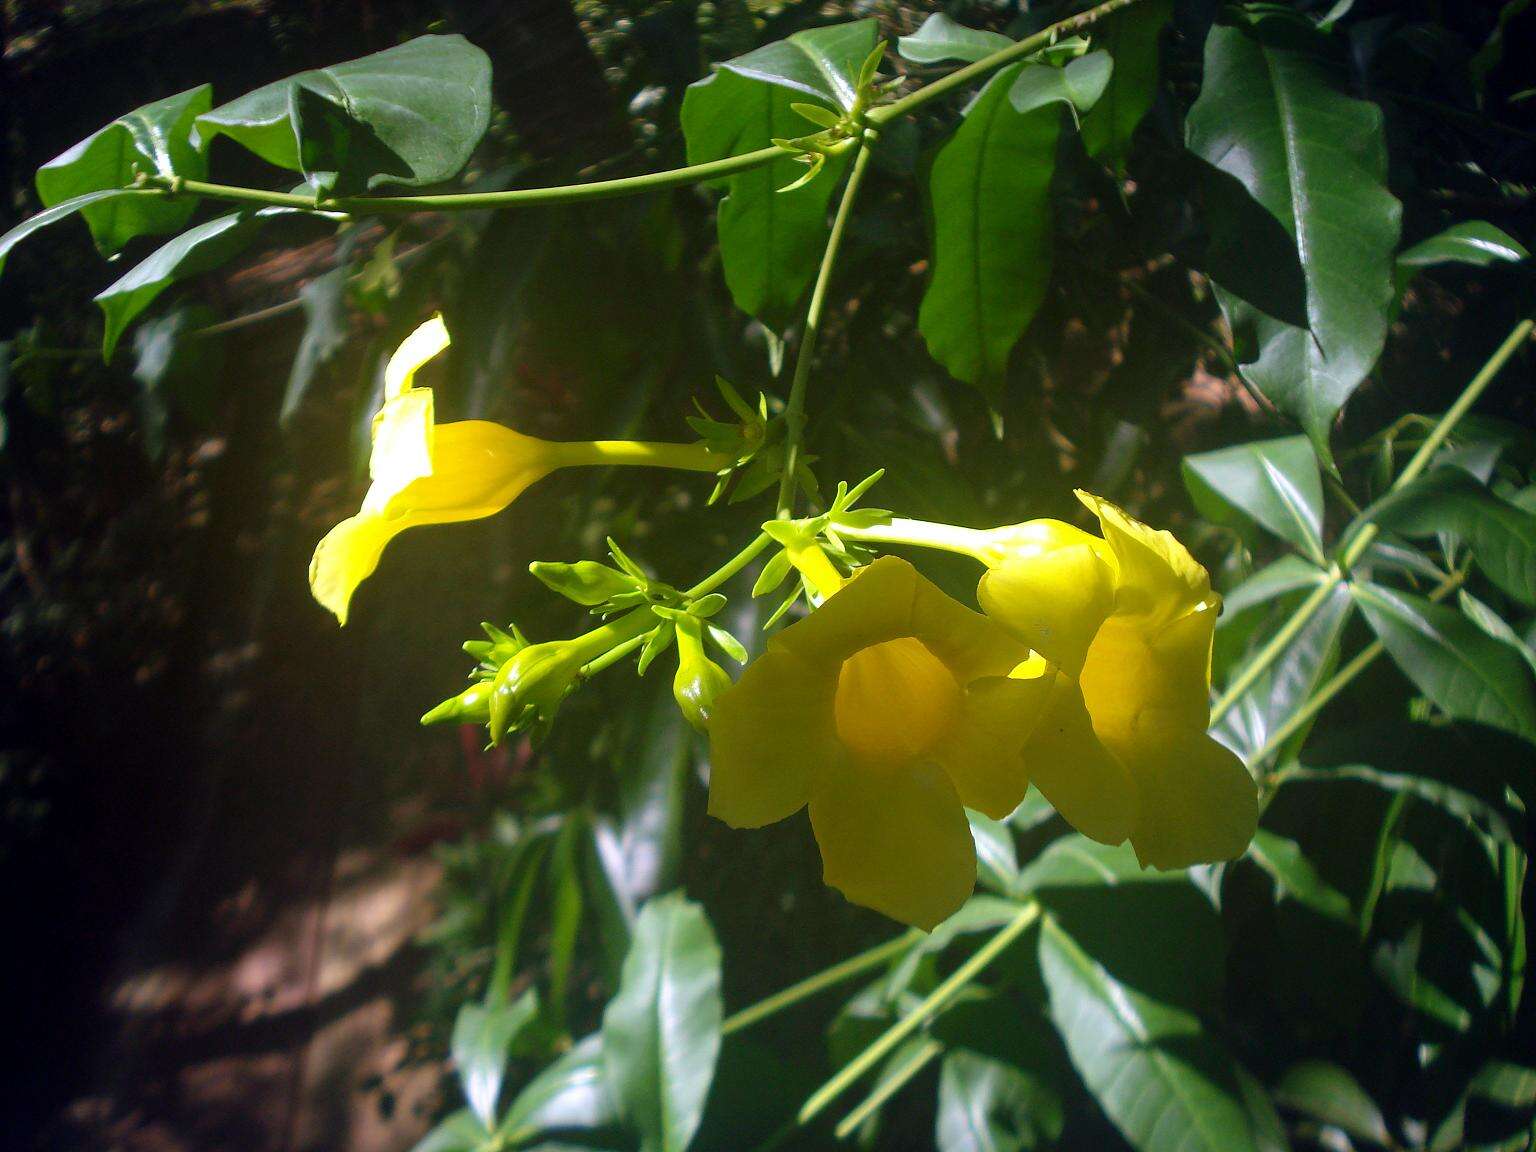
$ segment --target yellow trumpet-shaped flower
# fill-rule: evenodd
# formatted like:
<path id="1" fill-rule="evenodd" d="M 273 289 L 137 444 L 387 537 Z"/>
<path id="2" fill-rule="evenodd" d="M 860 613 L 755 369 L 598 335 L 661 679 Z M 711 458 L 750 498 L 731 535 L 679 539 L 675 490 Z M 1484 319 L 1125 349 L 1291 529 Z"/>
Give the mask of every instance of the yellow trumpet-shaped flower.
<path id="1" fill-rule="evenodd" d="M 708 725 L 712 752 L 709 812 L 735 827 L 756 827 L 784 819 L 807 805 L 823 859 L 825 880 L 853 901 L 928 930 L 954 912 L 972 892 L 975 879 L 974 847 L 963 805 L 1000 818 L 1021 802 L 1030 784 L 1019 753 L 1053 700 L 1059 675 L 1003 629 L 945 595 L 904 560 L 885 556 L 858 572 L 808 617 L 778 633 L 736 684 L 718 696 Z"/>
<path id="2" fill-rule="evenodd" d="M 432 390 L 414 386 L 416 371 L 449 346 L 450 339 L 441 317 L 434 317 L 407 337 L 386 366 L 384 401 L 372 424 L 371 484 L 358 513 L 336 525 L 317 545 L 309 568 L 313 596 L 345 625 L 353 591 L 375 570 L 389 541 L 407 528 L 485 518 L 505 509 L 527 488 L 558 468 L 575 465 L 637 464 L 713 472 L 728 462 L 702 444 L 658 444 L 630 441 L 553 442 L 527 436 L 494 422 L 474 420 L 436 424 Z"/>
<path id="3" fill-rule="evenodd" d="M 1208 735 L 1211 643 L 1221 600 L 1211 590 L 1207 573 L 1171 534 L 1149 528 L 1107 501 L 1080 491 L 1078 496 L 1100 520 L 1102 539 L 1057 521 L 1037 521 L 987 534 L 989 571 L 982 578 L 977 597 L 989 616 L 1076 678 L 1059 684 L 1057 705 L 1065 714 L 1085 707 L 1092 724 L 1069 733 L 1040 725 L 1055 741 L 1048 754 L 1035 739 L 1025 748 L 1026 763 L 1047 762 L 1060 766 L 1108 755 L 1127 767 L 1138 794 L 1139 810 L 1130 839 L 1142 863 L 1164 869 L 1233 858 L 1245 851 L 1257 825 L 1256 787 L 1238 758 Z M 1090 803 L 1110 803 L 1111 797 L 1089 797 Z"/>

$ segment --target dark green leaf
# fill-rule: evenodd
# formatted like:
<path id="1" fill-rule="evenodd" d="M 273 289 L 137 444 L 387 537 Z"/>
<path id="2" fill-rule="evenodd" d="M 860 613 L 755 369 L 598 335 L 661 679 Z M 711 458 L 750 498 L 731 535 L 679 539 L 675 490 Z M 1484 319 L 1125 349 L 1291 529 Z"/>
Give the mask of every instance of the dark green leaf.
<path id="1" fill-rule="evenodd" d="M 781 159 L 730 177 L 718 212 L 717 227 L 725 278 L 736 306 L 778 333 L 793 319 L 795 307 L 813 281 L 828 234 L 828 202 L 847 164 L 846 153 L 828 159 L 821 173 L 806 185 L 780 193 L 807 171 L 787 152 Z M 793 89 L 752 79 L 723 67 L 707 78 L 690 85 L 683 100 L 682 117 L 689 163 L 707 162 L 764 148 L 775 139 L 803 135 L 808 124 L 790 108 L 797 101 Z M 874 29 L 867 27 L 867 51 L 874 43 Z"/>
<path id="2" fill-rule="evenodd" d="M 350 266 L 343 265 L 310 281 L 299 290 L 299 297 L 305 316 L 306 326 L 293 362 L 279 415 L 279 423 L 286 424 L 298 410 L 318 370 L 335 357 L 345 345 L 349 334 L 345 302 Z"/>
<path id="3" fill-rule="evenodd" d="M 15 245 L 37 231 L 77 213 L 92 205 L 101 204 L 109 201 L 129 199 L 152 200 L 160 198 L 158 193 L 135 189 L 108 189 L 84 194 L 57 204 L 24 220 L 13 228 L 0 236 L 0 271 L 3 271 L 6 256 Z"/>
<path id="4" fill-rule="evenodd" d="M 1536 650 L 1501 616 L 1486 604 L 1463 589 L 1458 591 L 1458 605 L 1464 614 L 1487 635 L 1513 648 L 1536 673 Z"/>
<path id="5" fill-rule="evenodd" d="M 973 62 L 1011 46 L 1015 41 L 999 33 L 969 28 L 959 24 L 943 13 L 933 13 L 926 18 L 915 34 L 898 38 L 898 52 L 905 59 L 916 63 L 931 64 L 949 60 Z"/>
<path id="6" fill-rule="evenodd" d="M 1536 742 L 1536 700 L 1533 695 L 1528 671 L 1520 657 L 1503 644 L 1488 636 L 1458 612 L 1416 596 L 1376 584 L 1353 584 L 1355 598 L 1367 620 L 1404 674 L 1438 707 L 1453 718 L 1482 722 Z"/>
<path id="7" fill-rule="evenodd" d="M 1425 268 L 1448 263 L 1485 267 L 1501 262 L 1517 263 L 1529 259 L 1530 254 L 1524 246 L 1500 229 L 1484 221 L 1465 221 L 1457 224 L 1399 253 L 1396 259 L 1396 291 L 1399 296 L 1417 273 Z"/>
<path id="8" fill-rule="evenodd" d="M 617 1123 L 617 1112 L 612 1095 L 604 1078 L 601 1036 L 595 1033 L 586 1037 L 536 1076 L 519 1092 L 507 1109 L 498 1133 L 510 1145 L 522 1144 L 542 1131 L 607 1128 Z"/>
<path id="9" fill-rule="evenodd" d="M 1255 1135 L 1233 1073 L 1234 1061 L 1202 1029 L 1197 1017 L 1118 981 L 1055 922 L 1047 921 L 1039 934 L 1040 963 L 1049 993 L 1049 1012 L 1079 1073 L 1115 1125 L 1140 1152 L 1256 1152 Z"/>
<path id="10" fill-rule="evenodd" d="M 935 1137 L 939 1152 L 1022 1152 L 1059 1139 L 1064 1121 L 1061 1099 L 1038 1079 L 1011 1064 L 961 1049 L 946 1055 L 941 1069 Z"/>
<path id="11" fill-rule="evenodd" d="M 1345 923 L 1354 923 L 1349 899 L 1330 884 L 1317 870 L 1296 842 L 1260 827 L 1250 845 L 1248 856 L 1273 878 L 1277 898 L 1294 900 L 1328 918 Z"/>
<path id="12" fill-rule="evenodd" d="M 36 186 L 45 206 L 55 207 L 89 193 L 126 188 L 139 174 L 200 179 L 206 175 L 205 148 L 190 142 L 193 120 L 211 106 L 211 87 L 206 84 L 140 107 L 110 123 L 36 170 Z M 105 198 L 80 207 L 101 253 L 113 255 L 135 236 L 175 232 L 186 224 L 199 202 L 193 197 L 142 196 Z"/>
<path id="13" fill-rule="evenodd" d="M 1500 839 L 1512 840 L 1515 835 L 1506 805 L 1486 795 L 1486 788 L 1480 793 L 1439 778 L 1433 775 L 1386 771 L 1362 764 L 1346 764 L 1317 769 L 1296 765 L 1285 768 L 1273 778 L 1277 785 L 1305 781 L 1358 781 L 1394 794 L 1413 796 L 1458 818 L 1475 822 Z M 1477 781 L 1503 793 L 1504 780 Z M 1472 775 L 1464 770 L 1461 775 Z"/>
<path id="14" fill-rule="evenodd" d="M 1031 64 L 1025 66 L 1010 90 L 1009 99 L 1017 112 L 1026 114 L 1053 103 L 1064 104 L 1075 116 L 1094 107 L 1110 81 L 1114 63 L 1106 52 L 1094 52 L 1069 62 L 1060 68 Z"/>
<path id="15" fill-rule="evenodd" d="M 220 340 L 203 338 L 198 330 L 214 321 L 214 313 L 205 305 L 183 306 L 141 326 L 134 336 L 135 364 L 132 374 L 140 386 L 140 414 L 146 451 L 152 459 L 159 459 L 164 451 L 166 428 L 173 414 L 187 416 L 200 423 L 210 421 L 223 374 L 224 346 Z"/>
<path id="16" fill-rule="evenodd" d="M 336 140 L 306 136 L 320 124 L 326 134 L 336 127 L 335 121 L 296 121 L 294 90 L 301 87 L 344 111 L 347 118 L 370 129 L 375 145 L 398 163 L 371 176 L 368 187 L 389 183 L 417 186 L 442 182 L 460 172 L 490 122 L 490 59 L 479 49 L 458 35 L 424 36 L 375 54 L 277 81 L 197 117 L 194 131 L 205 143 L 222 133 L 272 164 L 292 171 L 305 171 L 305 149 L 313 144 L 322 150 L 314 156 L 336 158 Z"/>
<path id="17" fill-rule="evenodd" d="M 720 951 L 703 909 L 676 893 L 649 901 L 637 920 L 630 954 L 625 960 L 620 987 L 604 1014 L 602 1039 L 605 1073 L 623 1116 L 640 1134 L 642 1152 L 683 1152 L 697 1129 L 714 1072 L 721 1036 Z"/>
<path id="18" fill-rule="evenodd" d="M 1392 1147 L 1391 1138 L 1379 1108 L 1349 1072 L 1339 1065 L 1323 1061 L 1305 1061 L 1290 1068 L 1275 1087 L 1274 1096 L 1280 1104 L 1301 1112 L 1324 1124 L 1339 1128 L 1356 1138 L 1386 1147 Z"/>
<path id="19" fill-rule="evenodd" d="M 519 1033 L 538 1016 L 538 999 L 536 993 L 531 989 L 511 1004 L 466 1004 L 462 1006 L 455 1021 L 451 1043 L 452 1056 L 466 1098 L 474 1114 L 485 1128 L 492 1128 L 496 1122 L 496 1107 L 512 1045 Z"/>
<path id="20" fill-rule="evenodd" d="M 1107 50 L 1115 64 L 1104 94 L 1081 121 L 1081 139 L 1089 154 L 1117 168 L 1122 165 L 1132 136 L 1154 101 L 1159 77 L 1159 43 L 1161 31 L 1173 11 L 1172 0 L 1147 0 L 1113 15 L 1094 28 L 1093 46 Z"/>
<path id="21" fill-rule="evenodd" d="M 845 112 L 851 110 L 856 100 L 860 68 L 875 46 L 878 34 L 878 22 L 870 19 L 805 30 L 723 63 L 719 66 L 750 80 L 759 81 L 820 99 Z M 803 135 L 803 130 L 783 134 L 787 136 Z"/>
<path id="22" fill-rule="evenodd" d="M 260 214 L 235 213 L 212 220 L 186 231 L 161 247 L 95 297 L 104 314 L 103 358 L 110 360 L 120 338 L 130 323 L 166 289 L 176 282 L 214 269 L 242 251 L 252 240 L 260 226 Z"/>
<path id="23" fill-rule="evenodd" d="M 1024 66 L 1016 65 L 994 75 L 970 107 L 960 127 L 941 149 L 932 166 L 929 189 L 934 223 L 933 273 L 919 312 L 919 328 L 932 356 L 958 379 L 975 386 L 994 401 L 999 394 L 1010 354 L 1044 298 L 1052 264 L 1052 215 L 1050 191 L 1062 112 L 1051 105 L 1020 116 L 1007 97 Z"/>
<path id="24" fill-rule="evenodd" d="M 1284 437 L 1188 456 L 1183 463 L 1184 482 L 1201 514 L 1216 522 L 1233 523 L 1234 511 L 1281 537 L 1319 563 L 1324 560 L 1322 549 L 1323 497 L 1321 475 L 1309 441 L 1304 437 Z"/>
<path id="25" fill-rule="evenodd" d="M 1386 156 L 1380 109 L 1342 94 L 1321 58 L 1304 48 L 1278 46 L 1251 29 L 1218 25 L 1207 38 L 1203 88 L 1187 119 L 1187 144 L 1193 153 L 1241 181 L 1248 191 L 1295 239 L 1305 278 L 1308 328 L 1292 327 L 1226 291 L 1220 296 L 1237 338 L 1244 376 L 1282 411 L 1298 421 L 1316 446 L 1321 460 L 1333 467 L 1328 438 L 1334 417 L 1373 366 L 1383 346 L 1392 294 L 1392 261 L 1398 238 L 1401 207 L 1386 187 Z"/>
<path id="26" fill-rule="evenodd" d="M 1429 536 L 1444 532 L 1454 533 L 1469 545 L 1482 571 L 1505 593 L 1527 604 L 1536 604 L 1536 515 L 1498 497 L 1460 468 L 1439 468 L 1388 495 L 1363 512 L 1357 523 L 1370 521 L 1407 536 Z"/>
<path id="27" fill-rule="evenodd" d="M 299 167 L 310 187 L 320 194 L 340 196 L 358 195 L 374 183 L 412 183 L 413 173 L 404 160 L 383 144 L 370 124 L 356 119 L 342 102 L 297 83 L 288 88 L 289 118 L 299 142 Z"/>

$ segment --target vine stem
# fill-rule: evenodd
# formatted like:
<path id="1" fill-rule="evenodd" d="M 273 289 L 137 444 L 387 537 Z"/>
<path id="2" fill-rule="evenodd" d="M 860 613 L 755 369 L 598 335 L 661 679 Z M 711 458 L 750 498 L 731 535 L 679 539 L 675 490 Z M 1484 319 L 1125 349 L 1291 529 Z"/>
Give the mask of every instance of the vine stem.
<path id="1" fill-rule="evenodd" d="M 421 211 L 467 211 L 597 201 L 651 192 L 716 179 L 761 167 L 787 155 L 775 145 L 734 156 L 659 172 L 578 184 L 480 193 L 324 198 L 175 177 L 147 176 L 131 189 L 168 197 L 183 194 L 236 203 L 293 208 L 313 212 L 341 212 L 352 216 Z M 869 110 L 864 119 L 877 126 L 916 110 L 1012 62 L 1036 52 L 1140 0 L 1107 0 L 1083 12 L 1058 22 L 1002 50 L 947 75 L 891 103 Z M 835 150 L 855 146 L 851 138 L 830 146 Z"/>
<path id="2" fill-rule="evenodd" d="M 944 1052 L 944 1044 L 930 1038 L 921 1045 L 880 1083 L 872 1090 L 869 1096 L 847 1114 L 835 1127 L 834 1136 L 840 1140 L 846 1139 L 935 1059 Z"/>
<path id="3" fill-rule="evenodd" d="M 1218 723 L 1284 652 L 1291 641 L 1309 622 L 1377 538 L 1381 530 L 1374 522 L 1366 522 L 1349 540 L 1336 563 L 1283 628 L 1273 636 L 1220 697 L 1212 708 L 1211 723 Z M 1397 491 L 1419 477 L 1462 419 L 1536 327 L 1536 320 L 1528 318 L 1516 324 L 1504 341 L 1474 376 L 1451 407 L 1440 417 L 1389 490 Z"/>
<path id="4" fill-rule="evenodd" d="M 839 1071 L 808 1099 L 798 1114 L 797 1124 L 805 1126 L 849 1087 L 945 1006 L 1039 918 L 1042 909 L 1033 900 L 1022 907 L 1018 914 L 975 952 L 910 1012 Z"/>
<path id="5" fill-rule="evenodd" d="M 727 1036 L 751 1026 L 810 997 L 884 964 L 916 944 L 923 935 L 915 929 L 846 959 L 747 1007 L 727 1018 L 722 1025 L 722 1035 Z"/>
<path id="6" fill-rule="evenodd" d="M 854 204 L 872 154 L 869 144 L 861 139 L 854 160 L 851 174 L 842 196 L 822 258 L 807 310 L 803 335 L 797 354 L 794 373 L 784 413 L 786 439 L 784 460 L 777 497 L 777 515 L 781 520 L 791 516 L 794 501 L 796 478 L 802 455 L 807 385 L 820 329 L 828 286 Z"/>

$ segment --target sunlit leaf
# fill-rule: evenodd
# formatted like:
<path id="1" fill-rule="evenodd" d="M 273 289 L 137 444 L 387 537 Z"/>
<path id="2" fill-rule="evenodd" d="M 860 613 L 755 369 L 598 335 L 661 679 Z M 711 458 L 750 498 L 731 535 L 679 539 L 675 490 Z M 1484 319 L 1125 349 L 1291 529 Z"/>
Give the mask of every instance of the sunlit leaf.
<path id="1" fill-rule="evenodd" d="M 1322 479 L 1312 447 L 1306 437 L 1288 437 L 1239 445 L 1185 457 L 1183 465 L 1185 483 L 1202 515 L 1216 522 L 1234 522 L 1233 511 L 1257 523 L 1288 542 L 1320 564 L 1323 559 L 1321 544 L 1323 513 Z"/>
<path id="2" fill-rule="evenodd" d="M 538 999 L 536 993 L 531 989 L 511 1004 L 484 1004 L 468 1003 L 462 1006 L 455 1021 L 451 1043 L 451 1050 L 457 1073 L 473 1113 L 487 1129 L 496 1124 L 496 1108 L 512 1046 L 519 1033 L 538 1016 Z"/>
<path id="3" fill-rule="evenodd" d="M 931 64 L 949 60 L 973 62 L 1011 46 L 1015 41 L 999 33 L 965 27 L 941 12 L 930 14 L 915 33 L 898 39 L 898 52 L 905 59 L 916 63 Z"/>

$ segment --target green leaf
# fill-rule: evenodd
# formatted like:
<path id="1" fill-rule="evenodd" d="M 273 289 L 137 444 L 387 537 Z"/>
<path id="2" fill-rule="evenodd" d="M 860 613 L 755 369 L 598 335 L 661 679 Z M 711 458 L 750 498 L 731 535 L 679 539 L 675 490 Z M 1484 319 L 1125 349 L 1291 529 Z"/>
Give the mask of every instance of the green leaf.
<path id="1" fill-rule="evenodd" d="M 625 1120 L 640 1134 L 642 1152 L 683 1152 L 699 1125 L 719 1051 L 722 1014 L 719 947 L 703 910 L 676 893 L 649 901 L 637 919 L 631 951 L 624 964 L 619 989 L 603 1015 L 602 1040 L 606 1075 Z"/>
<path id="2" fill-rule="evenodd" d="M 495 1125 L 496 1107 L 512 1046 L 519 1033 L 538 1016 L 538 997 L 531 988 L 511 1004 L 464 1004 L 456 1017 L 451 1040 L 451 1052 L 464 1093 L 474 1114 L 487 1130 Z"/>
<path id="3" fill-rule="evenodd" d="M 1429 536 L 1448 531 L 1463 539 L 1472 550 L 1479 567 L 1502 592 L 1526 604 L 1536 604 L 1536 515 L 1499 498 L 1460 468 L 1442 467 L 1389 494 L 1362 513 L 1356 524 L 1372 521 L 1406 536 Z"/>
<path id="4" fill-rule="evenodd" d="M 878 21 L 868 19 L 801 31 L 723 63 L 719 67 L 751 80 L 762 82 L 820 99 L 844 112 L 850 111 L 857 100 L 859 71 L 877 43 Z"/>
<path id="5" fill-rule="evenodd" d="M 3 271 L 5 259 L 11 249 L 34 232 L 80 212 L 89 206 L 115 200 L 138 198 L 142 200 L 158 199 L 160 194 L 136 189 L 115 189 L 87 193 L 57 204 L 24 220 L 13 228 L 0 236 L 0 271 Z"/>
<path id="6" fill-rule="evenodd" d="M 974 62 L 1014 44 L 1012 39 L 999 33 L 965 27 L 941 12 L 928 15 L 915 34 L 898 38 L 898 53 L 906 60 L 923 64 L 932 64 L 950 60 Z"/>
<path id="7" fill-rule="evenodd" d="M 1122 165 L 1132 137 L 1155 99 L 1159 78 L 1161 30 L 1172 14 L 1172 0 L 1146 0 L 1109 17 L 1094 29 L 1093 46 L 1107 50 L 1115 65 L 1107 87 L 1093 109 L 1083 116 L 1080 127 L 1083 144 L 1089 154 L 1118 168 Z"/>
<path id="8" fill-rule="evenodd" d="M 517 1146 L 544 1131 L 606 1128 L 618 1123 L 617 1109 L 604 1077 L 601 1035 L 595 1033 L 586 1037 L 537 1075 L 520 1091 L 509 1106 L 497 1134 L 510 1146 Z"/>
<path id="9" fill-rule="evenodd" d="M 251 241 L 259 228 L 264 211 L 255 214 L 235 213 L 212 220 L 184 232 L 155 251 L 95 297 L 104 314 L 103 359 L 110 361 L 119 340 L 129 324 L 166 289 L 176 282 L 215 269 L 242 251 Z"/>
<path id="10" fill-rule="evenodd" d="M 1308 439 L 1297 436 L 1245 444 L 1186 457 L 1183 463 L 1184 481 L 1201 515 L 1218 523 L 1242 522 L 1244 516 L 1295 546 L 1316 563 L 1322 563 L 1323 491 L 1320 471 Z"/>
<path id="11" fill-rule="evenodd" d="M 1416 244 L 1398 254 L 1395 266 L 1396 295 L 1400 298 L 1404 290 L 1421 269 L 1453 262 L 1484 268 L 1502 262 L 1518 263 L 1531 258 L 1528 250 L 1502 230 L 1484 221 L 1466 221 L 1454 225 L 1442 232 Z"/>
<path id="12" fill-rule="evenodd" d="M 1520 657 L 1503 644 L 1489 637 L 1457 611 L 1407 593 L 1364 582 L 1352 585 L 1354 595 L 1366 619 L 1402 671 L 1439 708 L 1453 718 L 1485 723 L 1536 742 L 1536 706 L 1527 669 Z"/>
<path id="13" fill-rule="evenodd" d="M 1038 1079 L 1008 1063 L 965 1050 L 947 1053 L 941 1068 L 935 1134 L 938 1152 L 1020 1152 L 1053 1143 L 1060 1137 L 1064 1122 L 1061 1099 Z"/>
<path id="14" fill-rule="evenodd" d="M 200 337 L 199 330 L 214 321 L 213 311 L 205 305 L 181 306 L 139 328 L 134 339 L 135 366 L 132 374 L 140 386 L 139 410 L 146 454 L 157 461 L 164 454 L 166 429 L 173 415 L 184 416 L 205 425 L 210 421 L 223 376 L 225 349 L 222 341 Z"/>
<path id="15" fill-rule="evenodd" d="M 92 192 L 124 189 L 140 174 L 199 179 L 207 174 L 205 147 L 190 141 L 193 119 L 210 108 L 212 87 L 206 84 L 143 106 L 115 120 L 40 167 L 35 175 L 38 193 L 45 206 L 54 207 Z M 199 201 L 192 196 L 141 195 L 100 199 L 79 208 L 102 255 L 113 255 L 135 236 L 175 232 L 187 224 Z"/>
<path id="16" fill-rule="evenodd" d="M 476 1152 L 491 1140 L 491 1134 L 470 1109 L 463 1109 L 450 1115 L 435 1127 L 412 1148 L 411 1152 Z"/>
<path id="17" fill-rule="evenodd" d="M 999 395 L 1011 352 L 1045 297 L 1052 264 L 1052 227 L 1051 186 L 1061 114 L 1053 105 L 1020 116 L 1007 97 L 1024 65 L 1015 65 L 994 75 L 972 104 L 959 128 L 940 150 L 932 166 L 929 187 L 934 226 L 933 274 L 920 307 L 919 327 L 931 355 L 953 376 L 980 389 L 992 401 Z"/>
<path id="18" fill-rule="evenodd" d="M 1379 1108 L 1351 1074 L 1338 1064 L 1322 1061 L 1305 1061 L 1290 1067 L 1274 1090 L 1275 1099 L 1282 1105 L 1301 1112 L 1324 1124 L 1339 1128 L 1353 1137 L 1385 1147 L 1392 1147 L 1392 1141 Z"/>
<path id="19" fill-rule="evenodd" d="M 1327 918 L 1346 924 L 1355 923 L 1348 897 L 1331 885 L 1305 856 L 1299 844 L 1264 828 L 1259 828 L 1249 848 L 1247 855 L 1274 880 L 1277 898 L 1294 900 Z"/>
<path id="20" fill-rule="evenodd" d="M 305 148 L 319 148 L 309 158 L 323 163 L 337 158 L 338 142 L 326 135 L 337 127 L 335 120 L 305 118 L 293 92 L 302 88 L 343 110 L 347 118 L 372 133 L 368 146 L 375 161 L 386 153 L 394 162 L 365 181 L 369 188 L 391 183 L 412 186 L 440 183 L 461 171 L 488 126 L 491 106 L 489 57 L 461 36 L 422 36 L 390 49 L 327 68 L 304 72 L 265 86 L 197 117 L 193 133 L 205 144 L 222 133 L 277 167 L 307 172 Z M 308 110 L 317 115 L 323 110 L 309 103 Z"/>
<path id="21" fill-rule="evenodd" d="M 1288 555 L 1260 570 L 1231 591 L 1224 594 L 1223 614 L 1217 625 L 1219 629 L 1227 625 L 1232 618 L 1250 609 L 1269 603 L 1291 592 L 1314 587 L 1328 578 L 1327 572 L 1298 556 Z"/>
<path id="22" fill-rule="evenodd" d="M 1536 650 L 1506 621 L 1488 605 L 1462 589 L 1458 591 L 1458 605 L 1464 614 L 1487 635 L 1513 648 L 1536 673 Z"/>
<path id="23" fill-rule="evenodd" d="M 1398 241 L 1401 207 L 1386 187 L 1387 161 L 1380 109 L 1342 94 L 1320 57 L 1307 50 L 1268 43 L 1259 31 L 1218 25 L 1206 40 L 1204 86 L 1186 121 L 1187 145 L 1194 154 L 1237 179 L 1295 240 L 1305 279 L 1308 328 L 1292 327 L 1224 290 L 1218 295 L 1237 339 L 1244 377 L 1308 433 L 1327 467 L 1334 467 L 1328 440 L 1334 417 L 1373 366 L 1383 346 L 1391 301 L 1393 256 Z"/>
<path id="24" fill-rule="evenodd" d="M 1019 878 L 1019 868 L 1013 834 L 1005 823 L 992 819 L 979 812 L 967 809 L 966 813 L 976 850 L 978 879 L 982 886 L 1003 895 L 1011 894 Z"/>
<path id="25" fill-rule="evenodd" d="M 1039 959 L 1049 994 L 1049 1012 L 1082 1079 L 1113 1122 L 1139 1152 L 1256 1152 L 1255 1135 L 1233 1074 L 1234 1061 L 1202 1029 L 1197 1017 L 1117 980 L 1060 927 L 1048 919 L 1039 932 Z"/>
<path id="26" fill-rule="evenodd" d="M 1111 77 L 1113 62 L 1106 52 L 1094 52 L 1071 61 L 1059 68 L 1046 65 L 1026 64 L 1009 92 L 1009 99 L 1016 111 L 1026 114 L 1052 103 L 1063 103 L 1075 116 L 1092 108 L 1105 91 Z"/>
<path id="27" fill-rule="evenodd" d="M 299 289 L 299 298 L 305 316 L 306 324 L 290 373 L 279 414 L 279 424 L 286 425 L 299 408 L 318 370 L 333 359 L 346 344 L 349 334 L 345 302 L 350 266 L 345 264 L 317 277 Z"/>
<path id="28" fill-rule="evenodd" d="M 776 332 L 782 332 L 814 278 L 829 233 L 828 204 L 849 161 L 847 152 L 828 158 L 816 178 L 794 190 L 779 192 L 803 176 L 807 169 L 791 155 L 728 178 L 718 212 L 717 227 L 725 280 L 737 307 Z M 761 68 L 737 69 L 731 60 L 709 77 L 688 86 L 681 113 L 689 163 L 703 163 L 768 147 L 774 139 L 800 137 L 808 124 L 793 108 L 802 89 L 766 79 Z M 876 26 L 871 20 L 796 35 L 811 38 L 797 43 L 823 45 L 818 33 L 836 33 L 838 59 L 851 62 L 854 72 L 876 42 Z M 793 55 L 810 60 L 800 48 L 793 48 Z"/>

